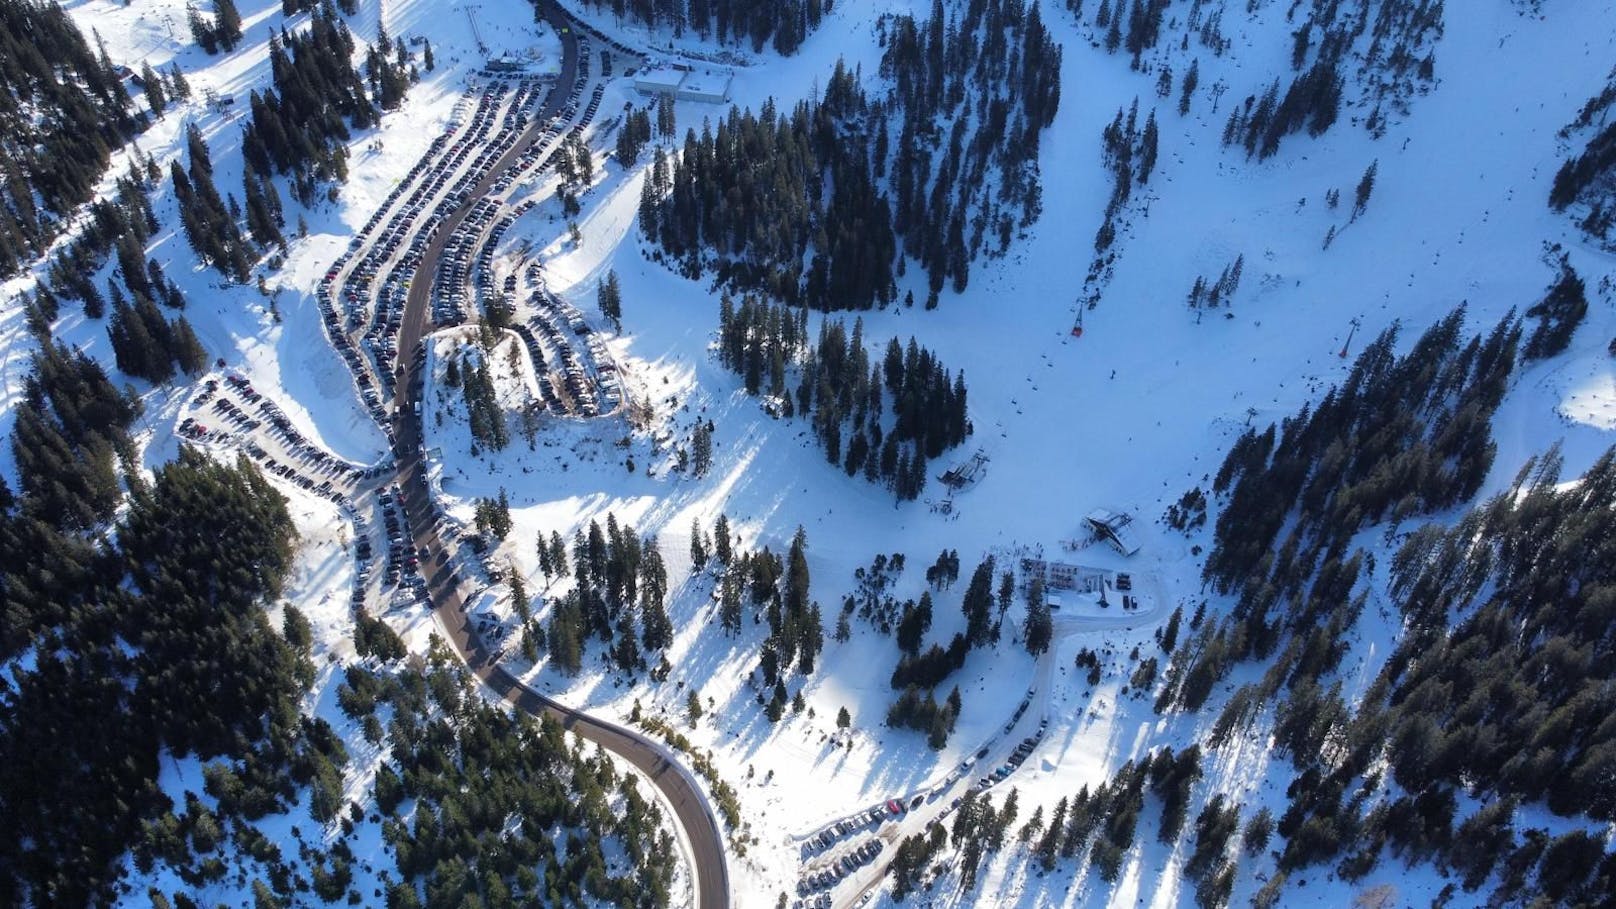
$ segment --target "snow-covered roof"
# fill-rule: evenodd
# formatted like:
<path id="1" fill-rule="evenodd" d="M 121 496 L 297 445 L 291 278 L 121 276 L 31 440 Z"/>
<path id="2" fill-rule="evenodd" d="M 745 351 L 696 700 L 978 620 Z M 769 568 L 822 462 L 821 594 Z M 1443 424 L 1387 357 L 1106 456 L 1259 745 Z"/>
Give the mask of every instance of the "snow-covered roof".
<path id="1" fill-rule="evenodd" d="M 1085 517 L 1096 531 L 1107 539 L 1124 555 L 1130 556 L 1139 551 L 1140 545 L 1133 533 L 1131 514 L 1106 508 L 1095 508 Z"/>
<path id="2" fill-rule="evenodd" d="M 670 92 L 677 91 L 687 75 L 685 71 L 669 66 L 660 66 L 641 71 L 635 75 L 634 82 L 636 89 L 643 91 L 659 91 Z"/>
<path id="3" fill-rule="evenodd" d="M 729 71 L 716 69 L 692 70 L 684 75 L 684 78 L 678 89 L 679 97 L 691 100 L 727 100 L 732 75 Z"/>
<path id="4" fill-rule="evenodd" d="M 1091 510 L 1085 518 L 1090 522 L 1097 525 L 1110 525 L 1117 522 L 1124 517 L 1117 512 L 1104 507 Z"/>

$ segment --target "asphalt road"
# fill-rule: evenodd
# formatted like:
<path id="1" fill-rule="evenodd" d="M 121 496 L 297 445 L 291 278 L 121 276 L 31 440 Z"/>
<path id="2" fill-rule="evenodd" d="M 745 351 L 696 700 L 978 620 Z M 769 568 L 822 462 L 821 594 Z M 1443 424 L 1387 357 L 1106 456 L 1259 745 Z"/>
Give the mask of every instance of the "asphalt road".
<path id="1" fill-rule="evenodd" d="M 437 615 L 455 649 L 482 683 L 520 710 L 534 716 L 548 714 L 578 736 L 600 745 L 645 773 L 672 806 L 692 851 L 698 909 L 729 909 L 731 902 L 723 835 L 716 818 L 690 771 L 662 746 L 640 734 L 567 707 L 531 689 L 504 668 L 470 631 L 464 596 L 450 551 L 435 531 L 435 512 L 420 450 L 421 428 L 413 406 L 418 403 L 416 346 L 429 330 L 429 294 L 445 243 L 476 202 L 489 191 L 496 178 L 536 140 L 551 117 L 565 107 L 578 73 L 578 26 L 555 3 L 545 3 L 543 13 L 562 39 L 563 58 L 559 79 L 543 107 L 531 120 L 524 135 L 494 164 L 424 250 L 416 277 L 408 292 L 399 332 L 397 388 L 402 398 L 395 409 L 396 454 L 406 513 L 416 545 L 428 553 L 421 565 Z"/>

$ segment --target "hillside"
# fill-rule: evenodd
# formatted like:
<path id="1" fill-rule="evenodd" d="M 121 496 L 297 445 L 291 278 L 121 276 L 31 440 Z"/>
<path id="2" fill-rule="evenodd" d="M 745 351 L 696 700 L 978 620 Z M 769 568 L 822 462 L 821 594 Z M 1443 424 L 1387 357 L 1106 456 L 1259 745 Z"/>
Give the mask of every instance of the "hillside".
<path id="1" fill-rule="evenodd" d="M 81 1 L 65 11 L 114 65 L 182 71 L 192 90 L 137 133 L 109 101 L 107 169 L 46 207 L 144 197 L 156 226 L 122 241 L 159 267 L 146 311 L 128 250 L 52 263 L 43 232 L 5 248 L 27 266 L 4 284 L 0 551 L 8 553 L 0 746 L 11 751 L 89 733 L 85 718 L 209 664 L 208 638 L 159 648 L 138 604 L 169 582 L 186 603 L 211 585 L 241 585 L 221 635 L 262 675 L 263 729 L 202 738 L 177 719 L 149 734 L 101 800 L 127 794 L 89 881 L 64 902 L 280 904 L 561 904 L 982 906 L 1601 905 L 1616 878 L 1604 543 L 1616 402 L 1608 112 L 1616 12 L 1588 3 L 900 0 L 761 4 L 745 24 L 722 3 L 582 3 L 530 6 L 242 2 L 236 46 L 210 55 L 189 32 L 184 4 Z M 224 565 L 171 578 L 139 563 L 140 534 L 204 463 L 239 466 L 208 481 L 286 519 L 272 578 Z M 249 99 L 278 85 L 272 55 L 323 20 L 352 37 L 353 103 L 302 165 L 255 166 Z M 652 773 L 476 686 L 494 662 L 534 692 L 639 734 L 690 780 L 720 841 L 726 893 L 714 892 L 703 841 Z M 170 166 L 218 185 L 216 233 L 236 232 L 250 262 L 197 242 Z M 0 851 L 0 892 L 37 906 L 56 902 L 30 829 Z M 156 384 L 131 372 L 127 333 L 171 326 L 174 367 Z M 679 70 L 693 85 L 727 76 L 727 101 L 649 99 L 634 81 Z M 79 830 L 16 795 L 54 772 L 35 762 L 0 792 L 58 846 Z M 98 317 L 73 286 L 133 300 Z M 111 184 L 150 156 L 161 176 L 132 189 Z M 22 735 L 31 718 L 72 711 L 80 721 Z M 93 81 L 97 63 L 75 49 L 72 79 Z M 98 690 L 87 669 L 105 663 L 122 681 Z M 452 182 L 505 154 L 511 169 Z M 48 319 L 37 300 L 42 281 L 62 299 Z"/>

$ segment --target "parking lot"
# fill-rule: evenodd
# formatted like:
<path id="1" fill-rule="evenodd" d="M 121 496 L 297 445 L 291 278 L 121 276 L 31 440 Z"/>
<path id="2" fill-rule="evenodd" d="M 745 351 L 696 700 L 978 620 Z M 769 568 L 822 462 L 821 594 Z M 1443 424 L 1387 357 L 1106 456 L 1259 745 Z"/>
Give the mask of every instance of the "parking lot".
<path id="1" fill-rule="evenodd" d="M 801 909 L 832 906 L 831 891 L 846 878 L 873 863 L 888 847 L 898 828 L 897 823 L 908 809 L 904 801 L 892 799 L 833 822 L 802 839 L 800 847 L 803 866 L 797 884 L 797 899 L 793 905 Z"/>
<path id="2" fill-rule="evenodd" d="M 507 205 L 509 193 L 526 175 L 545 165 L 567 131 L 581 131 L 597 111 L 605 86 L 595 85 L 580 117 L 577 108 L 589 83 L 589 40 L 581 42 L 579 72 L 559 113 L 543 123 L 534 122 L 534 111 L 559 87 L 538 76 L 489 74 L 487 83 L 458 107 L 449 133 L 435 140 L 424 157 L 399 183 L 319 283 L 317 297 L 327 333 L 354 375 L 357 394 L 371 415 L 395 441 L 386 404 L 397 395 L 398 339 L 406 300 L 428 245 L 447 229 L 437 271 L 431 276 L 430 315 L 433 326 L 455 326 L 475 317 L 494 286 L 493 252 L 508 229 L 534 202 Z M 615 409 L 622 396 L 614 385 L 602 396 L 573 393 L 576 410 L 560 407 L 558 411 L 592 415 Z M 564 370 L 563 380 L 579 387 L 599 374 L 590 364 Z M 516 150 L 520 151 L 495 175 L 491 169 Z M 466 208 L 469 198 L 487 180 L 488 187 Z"/>
<path id="3" fill-rule="evenodd" d="M 331 501 L 351 527 L 355 572 L 351 603 L 354 608 L 378 606 L 382 609 L 427 601 L 426 585 L 418 570 L 420 556 L 408 542 L 401 495 L 391 483 L 397 467 L 389 460 L 368 466 L 340 459 L 305 437 L 277 404 L 257 391 L 244 376 L 229 375 L 205 380 L 199 393 L 188 403 L 175 431 L 185 439 L 211 447 L 237 449 L 252 458 L 271 479 Z"/>
<path id="4" fill-rule="evenodd" d="M 559 416 L 592 417 L 614 413 L 625 403 L 620 371 L 598 333 L 579 310 L 546 289 L 540 266 L 536 263 L 515 262 L 501 284 L 505 294 L 518 305 L 511 326 L 521 338 L 533 364 L 546 411 Z"/>
<path id="5" fill-rule="evenodd" d="M 565 85 L 537 76 L 483 73 L 455 112 L 449 128 L 397 185 L 320 280 L 315 291 L 323 328 L 352 375 L 355 396 L 388 438 L 394 456 L 372 466 L 345 462 L 306 437 L 282 409 L 238 374 L 211 379 L 183 406 L 175 427 L 180 436 L 210 449 L 240 449 L 260 464 L 273 483 L 328 499 L 351 525 L 355 570 L 351 605 L 355 612 L 406 605 L 434 609 L 450 641 L 492 690 L 529 714 L 562 718 L 575 733 L 646 770 L 687 832 L 698 906 L 719 909 L 731 905 L 722 833 L 695 779 L 688 772 L 668 773 L 662 750 L 644 737 L 546 699 L 467 643 L 465 631 L 467 578 L 462 555 L 472 544 L 434 499 L 419 455 L 420 422 L 408 404 L 419 401 L 419 343 L 435 327 L 477 318 L 479 295 L 509 276 L 495 270 L 492 250 L 529 203 L 509 205 L 509 195 L 526 175 L 544 166 L 566 132 L 583 128 L 598 111 L 604 87 L 588 87 L 592 40 L 606 41 L 553 4 L 540 3 L 536 11 L 563 35 Z M 555 350 L 556 361 L 575 360 L 583 378 L 609 371 L 583 334 L 569 324 L 571 356 Z M 457 261 L 442 256 L 455 237 Z M 549 319 L 568 317 L 559 308 Z M 625 57 L 640 56 L 618 45 Z M 395 387 L 410 376 L 412 387 Z"/>
<path id="6" fill-rule="evenodd" d="M 798 840 L 801 863 L 793 909 L 863 905 L 881 879 L 894 848 L 904 837 L 923 832 L 930 823 L 941 821 L 961 806 L 967 796 L 980 795 L 1009 778 L 1036 750 L 1048 730 L 1049 720 L 1040 715 L 1035 725 L 1027 715 L 1036 698 L 1038 687 L 1036 681 L 995 738 L 961 761 L 941 779 L 905 796 L 896 797 L 832 822 Z M 1019 729 L 1023 736 L 1006 751 Z"/>
<path id="7" fill-rule="evenodd" d="M 426 292 L 427 331 L 476 319 L 489 293 L 520 276 L 495 264 L 495 249 L 516 220 L 535 203 L 531 199 L 512 205 L 509 196 L 531 175 L 545 167 L 565 136 L 582 132 L 598 111 L 605 87 L 591 76 L 592 45 L 604 37 L 580 35 L 576 74 L 563 85 L 548 76 L 482 71 L 456 108 L 447 129 L 393 189 L 322 278 L 315 292 L 325 331 L 351 372 L 357 397 L 397 452 L 396 402 L 421 391 L 395 387 L 403 375 L 401 338 L 411 295 Z M 420 552 L 412 543 L 405 497 L 365 467 L 356 475 L 299 437 L 280 413 L 251 409 L 258 403 L 237 393 L 230 402 L 192 416 L 181 431 L 200 441 L 227 429 L 264 468 L 283 481 L 335 501 L 355 527 L 355 609 L 374 602 L 427 602 Z M 559 416 L 593 416 L 615 410 L 623 401 L 615 368 L 577 310 L 541 290 L 542 280 L 533 265 L 526 290 L 535 308 L 518 326 L 541 380 L 546 408 Z M 443 544 L 444 560 L 476 560 L 475 545 L 430 501 L 432 538 Z M 437 263 L 430 276 L 420 270 L 429 259 Z"/>
<path id="8" fill-rule="evenodd" d="M 397 336 L 402 323 L 405 295 L 416 276 L 425 249 L 493 166 L 522 136 L 543 85 L 536 77 L 494 81 L 482 88 L 474 103 L 462 102 L 449 133 L 435 140 L 422 160 L 403 178 L 317 286 L 317 298 L 328 335 L 354 375 L 359 396 L 375 421 L 387 426 L 387 402 L 396 395 Z M 465 319 L 463 308 L 435 313 L 445 325 Z"/>

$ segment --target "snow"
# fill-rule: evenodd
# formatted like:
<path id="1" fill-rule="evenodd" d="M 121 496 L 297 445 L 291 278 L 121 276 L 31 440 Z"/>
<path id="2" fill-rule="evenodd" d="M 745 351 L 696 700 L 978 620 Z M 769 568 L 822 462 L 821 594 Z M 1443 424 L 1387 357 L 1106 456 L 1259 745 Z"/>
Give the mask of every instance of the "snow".
<path id="1" fill-rule="evenodd" d="M 685 78 L 686 74 L 684 70 L 676 68 L 670 65 L 641 68 L 634 76 L 636 89 L 671 91 L 678 88 Z"/>
<path id="2" fill-rule="evenodd" d="M 680 92 L 694 100 L 707 100 L 727 97 L 733 74 L 726 70 L 703 67 L 693 69 L 687 72 L 680 86 Z"/>
<path id="3" fill-rule="evenodd" d="M 385 439 L 363 410 L 345 366 L 324 336 L 314 296 L 315 284 L 384 197 L 449 123 L 472 73 L 482 66 L 467 13 L 444 16 L 441 5 L 420 0 L 381 3 L 362 0 L 359 15 L 348 20 L 362 49 L 376 34 L 380 10 L 393 37 L 429 37 L 438 68 L 413 87 L 402 110 L 385 115 L 379 129 L 356 135 L 349 149 L 350 178 L 333 200 L 307 210 L 296 203 L 285 180 L 277 181 L 287 208 L 289 252 L 281 266 L 264 269 L 265 288 L 224 286 L 217 272 L 200 269 L 179 231 L 174 201 L 166 180 L 152 196 L 161 227 L 149 250 L 187 295 L 187 316 L 209 353 L 225 363 L 204 379 L 240 374 L 277 405 L 308 440 L 354 463 L 371 464 L 386 457 Z M 241 2 L 244 38 L 235 51 L 210 58 L 190 43 L 183 0 L 150 0 L 133 6 L 108 0 L 82 0 L 65 4 L 85 33 L 97 29 L 113 62 L 164 68 L 177 61 L 192 87 L 192 100 L 174 107 L 136 142 L 115 154 L 103 186 L 124 173 L 134 149 L 153 156 L 166 173 L 170 160 L 184 161 L 185 125 L 194 122 L 208 140 L 220 193 L 240 193 L 242 167 L 239 142 L 246 93 L 268 87 L 267 44 L 271 31 L 305 23 L 305 14 L 284 21 L 274 0 Z M 299 550 L 281 602 L 272 605 L 269 618 L 278 628 L 286 602 L 295 604 L 313 625 L 316 680 L 304 709 L 334 724 L 353 758 L 344 780 L 350 798 L 367 803 L 370 781 L 386 750 L 365 742 L 334 702 L 342 666 L 354 659 L 349 598 L 354 570 L 350 549 L 353 529 L 331 502 L 271 477 L 287 498 L 299 535 Z M 508 53 L 541 68 L 559 58 L 560 42 L 547 27 L 534 24 L 527 3 L 477 8 L 476 28 L 491 55 Z M 196 388 L 184 384 L 155 388 L 134 380 L 147 408 L 133 432 L 148 470 L 174 457 L 178 443 L 175 427 Z M 33 343 L 26 333 L 21 308 L 13 305 L 0 310 L 0 431 L 9 435 Z M 103 322 L 87 320 L 70 301 L 54 330 L 57 338 L 102 360 L 118 384 L 127 380 L 115 371 Z M 238 902 L 242 895 L 233 878 L 198 893 L 165 866 L 144 874 L 129 863 L 131 904 L 145 901 L 148 886 L 188 891 L 210 904 Z M 328 842 L 341 831 L 322 828 L 308 816 L 306 799 L 288 814 L 266 818 L 256 825 L 294 861 L 303 835 Z M 360 824 L 352 842 L 356 890 L 371 894 L 380 884 L 375 872 L 391 866 L 377 824 Z M 181 807 L 187 791 L 202 794 L 201 762 L 164 755 L 159 788 Z M 431 615 L 418 611 L 387 616 L 418 652 L 425 652 Z M 43 274 L 43 263 L 28 274 L 4 283 L 0 295 L 9 300 Z M 237 100 L 221 111 L 211 110 L 202 100 L 207 89 Z M 5 678 L 32 668 L 33 650 L 4 666 Z M 15 476 L 11 448 L 0 445 L 0 469 Z M 308 226 L 307 237 L 293 236 L 299 215 Z M 218 457 L 235 457 L 230 447 L 208 446 Z M 102 285 L 114 266 L 110 261 L 94 279 Z M 687 872 L 675 883 L 688 888 Z"/>
<path id="4" fill-rule="evenodd" d="M 289 500 L 290 511 L 298 529 L 300 548 L 286 584 L 290 594 L 284 599 L 305 615 L 313 629 L 314 647 L 313 658 L 318 666 L 330 660 L 352 661 L 355 657 L 351 639 L 352 618 L 349 605 L 350 593 L 353 587 L 354 565 L 351 548 L 355 529 L 344 519 L 336 506 L 323 498 L 309 494 L 276 477 L 277 487 Z M 272 613 L 271 620 L 279 628 L 284 615 Z"/>
<path id="5" fill-rule="evenodd" d="M 511 447 L 472 458 L 457 394 L 429 398 L 427 425 L 448 512 L 469 525 L 473 499 L 509 491 L 516 528 L 490 561 L 520 567 L 541 619 L 566 582 L 547 586 L 537 572 L 536 535 L 572 532 L 609 513 L 658 538 L 671 575 L 672 673 L 663 685 L 614 675 L 594 647 L 576 679 L 511 658 L 533 686 L 622 722 L 637 702 L 685 732 L 739 792 L 752 845 L 730 865 L 738 903 L 763 906 L 796 884 L 800 837 L 879 800 L 930 788 L 976 749 L 1017 741 L 1042 716 L 1051 727 L 1030 760 L 989 794 L 1018 788 L 1022 819 L 1158 746 L 1183 747 L 1212 723 L 1218 703 L 1191 717 L 1158 717 L 1148 694 L 1126 693 L 1132 650 L 1162 659 L 1151 633 L 1174 607 L 1202 599 L 1196 555 L 1210 534 L 1177 535 L 1156 521 L 1168 504 L 1208 478 L 1240 431 L 1284 418 L 1340 380 L 1364 341 L 1400 320 L 1405 343 L 1462 301 L 1474 332 L 1534 303 L 1555 274 L 1545 246 L 1559 243 L 1590 284 L 1591 311 L 1566 355 L 1521 369 L 1493 424 L 1500 452 L 1482 495 L 1505 488 L 1526 458 L 1559 444 L 1571 477 L 1616 441 L 1616 372 L 1605 346 L 1616 333 L 1616 306 L 1594 288 L 1614 263 L 1545 205 L 1549 182 L 1566 150 L 1554 135 L 1602 83 L 1616 40 L 1616 7 L 1564 3 L 1533 19 L 1503 0 L 1450 5 L 1436 55 L 1437 85 L 1373 141 L 1354 108 L 1323 138 L 1293 137 L 1262 164 L 1218 143 L 1228 107 L 1284 70 L 1284 3 L 1225 18 L 1231 53 L 1171 50 L 1175 73 L 1199 57 L 1202 87 L 1187 118 L 1154 93 L 1154 75 L 1093 47 L 1061 7 L 1045 4 L 1044 20 L 1066 49 L 1060 113 L 1041 145 L 1044 215 L 1003 261 L 974 263 L 970 288 L 932 312 L 898 307 L 862 314 L 866 339 L 915 336 L 967 376 L 975 436 L 948 456 L 951 464 L 981 447 L 992 460 L 948 515 L 906 503 L 823 462 L 802 421 L 773 420 L 706 351 L 716 325 L 717 294 L 648 260 L 634 222 L 649 149 L 630 172 L 608 158 L 582 204 L 577 244 L 550 203 L 515 223 L 501 255 L 528 243 L 550 289 L 594 317 L 595 290 L 609 268 L 622 280 L 625 335 L 605 341 L 651 418 L 637 431 L 625 414 L 593 420 L 545 418 L 531 449 L 513 424 Z M 216 273 L 195 270 L 164 188 L 152 253 L 188 293 L 190 317 L 208 350 L 280 404 L 306 437 L 357 463 L 382 458 L 384 442 L 322 332 L 313 287 L 358 228 L 452 117 L 469 73 L 482 64 L 470 21 L 460 8 L 414 0 L 384 5 L 390 34 L 431 38 L 438 65 L 377 131 L 354 138 L 349 179 L 335 203 L 302 212 L 310 228 L 267 282 L 276 309 L 252 287 L 219 287 Z M 936 597 L 935 641 L 964 626 L 957 605 L 972 567 L 989 552 L 1006 568 L 1022 552 L 1132 573 L 1145 608 L 1130 615 L 1064 600 L 1051 653 L 1035 661 L 1010 640 L 1022 606 L 1012 606 L 999 651 L 975 653 L 956 676 L 965 708 L 947 748 L 934 754 L 920 734 L 883 727 L 896 646 L 855 617 L 849 642 L 830 639 L 842 596 L 877 552 L 903 552 L 910 563 L 890 592 L 900 601 L 920 596 L 924 567 L 945 547 L 960 551 L 962 580 Z M 785 549 L 801 524 L 828 639 L 818 670 L 801 688 L 808 709 L 770 725 L 750 679 L 762 631 L 750 624 L 736 640 L 718 630 L 712 576 L 689 571 L 690 522 L 709 527 L 726 512 L 747 548 Z M 137 4 L 84 0 L 68 11 L 99 30 L 115 62 L 184 65 L 196 97 L 139 140 L 163 164 L 183 151 L 183 122 L 194 119 L 210 139 L 221 192 L 240 189 L 239 114 L 205 110 L 202 89 L 240 96 L 268 81 L 264 44 L 281 22 L 276 2 L 242 3 L 247 36 L 235 53 L 209 59 L 188 44 L 181 0 Z M 1068 861 L 1044 877 L 1014 848 L 987 860 L 976 892 L 930 894 L 939 906 L 1190 906 L 1177 872 L 1188 851 L 1156 845 L 1148 821 L 1115 889 Z M 331 703 L 335 669 L 349 659 L 347 527 L 325 501 L 288 488 L 303 545 L 286 594 L 314 623 L 321 676 L 311 707 L 337 725 L 355 755 L 356 787 L 378 759 Z M 682 56 L 738 61 L 730 99 L 755 110 L 771 95 L 784 107 L 814 93 L 840 56 L 873 81 L 881 55 L 873 22 L 886 12 L 927 11 L 918 0 L 839 3 L 793 58 L 719 51 L 688 36 L 673 42 Z M 1099 130 L 1134 99 L 1159 109 L 1162 158 L 1119 231 L 1115 269 L 1079 340 L 1067 332 L 1109 186 L 1099 159 Z M 1282 811 L 1288 770 L 1261 741 L 1242 740 L 1209 755 L 1192 812 L 1214 791 Z M 1428 867 L 1407 871 L 1387 863 L 1353 886 L 1316 869 L 1291 883 L 1287 898 L 1339 906 L 1374 884 L 1392 883 L 1410 905 L 1430 900 L 1445 881 Z M 1360 693 L 1399 631 L 1377 574 L 1342 675 Z M 475 27 L 492 54 L 556 53 L 555 35 L 536 33 L 527 4 L 477 6 Z M 30 346 L 16 306 L 0 314 L 0 432 L 9 432 Z M 149 408 L 137 429 L 148 468 L 171 457 L 183 392 L 139 385 Z M 1129 561 L 1100 545 L 1066 553 L 1091 509 L 1132 512 L 1141 552 Z M 1247 275 L 1230 308 L 1197 320 L 1183 302 L 1191 285 L 1244 254 Z M 670 469 L 697 418 L 716 424 L 714 467 L 699 481 Z M 111 363 L 104 329 L 67 306 L 57 336 Z M 619 75 L 590 134 L 598 152 L 610 147 L 611 112 L 643 101 Z M 510 413 L 537 391 L 525 356 L 514 372 L 495 371 Z M 611 37 L 661 49 L 673 39 L 582 12 Z M 390 616 L 418 652 L 435 625 L 420 611 Z M 1364 214 L 1348 222 L 1353 186 L 1375 161 L 1379 179 Z M 1100 651 L 1107 672 L 1092 691 L 1072 662 L 1081 647 Z M 165 763 L 164 791 L 200 790 L 199 767 Z M 721 115 L 709 104 L 678 102 L 680 132 Z M 1269 865 L 1245 860 L 1233 899 L 1243 903 Z M 1359 540 L 1384 563 L 1397 538 L 1376 528 Z M 1031 684 L 1034 704 L 1012 734 L 1002 724 Z M 364 2 L 353 31 L 368 41 L 381 4 Z M 477 607 L 510 622 L 500 588 L 487 589 Z M 684 718 L 686 693 L 696 689 L 707 710 L 693 730 Z M 547 204 L 554 181 L 545 173 L 522 189 Z M 1207 87 L 1221 80 L 1233 88 L 1214 114 Z M 924 297 L 923 276 L 913 268 L 898 287 Z M 834 729 L 842 706 L 854 719 L 851 735 Z M 1339 356 L 1355 318 L 1361 322 L 1347 359 Z M 1333 188 L 1348 199 L 1333 211 L 1323 197 Z M 381 846 L 355 847 L 361 863 Z"/>
<path id="6" fill-rule="evenodd" d="M 1611 43 L 1610 13 L 1584 8 L 1533 21 L 1500 2 L 1450 17 L 1436 56 L 1439 84 L 1377 142 L 1346 121 L 1319 140 L 1296 137 L 1261 165 L 1219 147 L 1224 110 L 1213 115 L 1205 85 L 1263 83 L 1277 60 L 1243 50 L 1272 47 L 1283 4 L 1261 9 L 1226 57 L 1201 56 L 1203 89 L 1186 119 L 1161 102 L 1163 162 L 1123 237 L 1114 277 L 1079 340 L 1069 336 L 1076 287 L 1108 189 L 1097 161 L 1099 131 L 1119 106 L 1152 100 L 1153 79 L 1086 47 L 1064 13 L 1045 13 L 1067 50 L 1062 109 L 1041 150 L 1046 212 L 1004 263 L 977 263 L 970 290 L 930 314 L 901 308 L 862 314 L 868 339 L 915 334 L 968 377 L 976 438 L 992 458 L 986 477 L 956 499 L 958 521 L 906 505 L 823 464 L 798 423 L 771 421 L 706 354 L 716 307 L 713 292 L 648 262 L 633 228 L 638 180 L 607 181 L 585 197 L 577 249 L 555 228 L 537 238 L 550 286 L 583 307 L 608 267 L 623 281 L 626 354 L 656 388 L 660 433 L 678 438 L 697 416 L 716 423 L 716 463 L 708 479 L 627 476 L 621 464 L 572 461 L 564 449 L 528 463 L 538 479 L 512 497 L 518 525 L 508 552 L 526 560 L 537 532 L 570 532 L 607 511 L 658 537 L 674 578 L 672 676 L 661 688 L 626 683 L 596 659 L 574 680 L 540 667 L 530 679 L 578 704 L 623 717 L 637 699 L 681 724 L 688 687 L 711 703 L 690 738 L 714 752 L 759 841 L 731 871 L 743 900 L 760 904 L 794 885 L 795 837 L 884 796 L 915 790 L 994 735 L 1035 669 L 1010 646 L 994 658 L 975 654 L 957 677 L 966 707 L 948 750 L 934 756 L 916 734 L 882 729 L 894 647 L 856 622 L 853 640 L 828 647 L 803 694 L 812 712 L 768 725 L 747 682 L 760 632 L 730 642 L 716 631 L 710 579 L 685 577 L 689 521 L 727 511 L 750 545 L 783 549 L 797 523 L 807 528 L 815 595 L 831 618 L 855 568 L 879 551 L 904 551 L 912 562 L 893 595 L 918 597 L 922 565 L 944 546 L 959 549 L 965 574 L 985 552 L 1026 545 L 1054 552 L 1096 506 L 1134 512 L 1143 549 L 1128 568 L 1162 592 L 1134 627 L 1086 630 L 1065 620 L 1051 665 L 1061 667 L 1048 701 L 1052 735 L 1008 784 L 1020 788 L 1023 814 L 1109 776 L 1124 760 L 1165 744 L 1182 748 L 1216 712 L 1163 721 L 1139 695 L 1118 696 L 1133 667 L 1127 653 L 1158 654 L 1150 632 L 1173 606 L 1199 600 L 1198 565 L 1187 540 L 1154 522 L 1170 502 L 1207 478 L 1239 431 L 1286 417 L 1341 379 L 1364 341 L 1400 319 L 1405 343 L 1463 300 L 1474 332 L 1536 301 L 1555 273 L 1543 260 L 1544 241 L 1563 243 L 1586 277 L 1610 270 L 1543 202 L 1560 150 L 1552 136 L 1601 82 Z M 1568 356 L 1523 371 L 1495 424 L 1501 450 L 1488 490 L 1507 484 L 1524 458 L 1564 439 L 1569 476 L 1609 445 L 1614 377 L 1603 345 L 1616 328 L 1608 305 L 1595 305 Z M 988 867 L 978 893 L 932 898 L 946 904 L 1041 905 L 1074 884 L 1077 905 L 1183 905 L 1190 900 L 1169 871 L 1186 857 L 1149 844 L 1134 851 L 1116 891 L 1095 880 L 1037 879 L 1012 849 Z M 841 5 L 796 58 L 766 60 L 738 73 L 731 93 L 740 107 L 802 98 L 839 55 L 871 75 L 879 58 L 869 23 L 879 11 Z M 1250 743 L 1215 756 L 1192 810 L 1213 790 L 1282 809 L 1285 767 L 1270 767 L 1264 745 Z M 1248 267 L 1230 319 L 1215 311 L 1199 325 L 1182 301 L 1197 275 L 1215 272 L 1243 253 Z M 1403 897 L 1435 896 L 1440 877 L 1385 868 L 1356 886 L 1314 878 L 1301 895 L 1337 904 L 1375 883 L 1394 881 Z M 1361 688 L 1390 648 L 1396 618 L 1371 609 L 1344 673 Z M 1348 210 L 1325 205 L 1328 188 L 1350 197 L 1364 168 L 1377 160 L 1379 181 L 1365 212 L 1349 225 Z M 1069 667 L 1080 646 L 1107 652 L 1107 677 L 1093 694 Z M 958 628 L 958 587 L 938 597 L 935 640 Z M 855 719 L 851 748 L 836 747 L 832 717 L 845 704 Z M 679 104 L 681 126 L 711 116 L 698 105 Z M 1339 356 L 1354 317 L 1363 323 L 1346 360 Z M 1363 542 L 1382 556 L 1395 541 L 1375 533 Z M 1261 885 L 1245 871 L 1236 889 L 1237 902 Z M 1072 561 L 1117 557 L 1090 547 Z"/>

